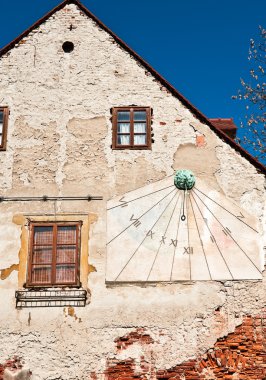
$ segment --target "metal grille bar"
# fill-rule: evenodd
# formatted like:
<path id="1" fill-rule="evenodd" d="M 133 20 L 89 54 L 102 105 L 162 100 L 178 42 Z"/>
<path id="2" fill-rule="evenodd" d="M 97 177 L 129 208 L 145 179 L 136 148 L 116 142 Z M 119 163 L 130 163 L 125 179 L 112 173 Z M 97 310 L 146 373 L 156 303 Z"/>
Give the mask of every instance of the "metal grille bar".
<path id="1" fill-rule="evenodd" d="M 44 196 L 36 197 L 8 197 L 0 196 L 0 203 L 3 202 L 14 202 L 21 201 L 25 202 L 38 201 L 44 201 L 42 202 L 51 201 L 75 201 L 84 200 L 88 201 L 97 200 L 103 200 L 103 196 L 93 196 L 89 195 L 85 196 L 52 196 L 42 195 Z"/>
<path id="2" fill-rule="evenodd" d="M 23 308 L 46 307 L 63 307 L 68 306 L 83 307 L 86 305 L 87 295 L 87 290 L 78 290 L 33 290 L 17 291 L 15 292 L 16 304 L 16 308 Z"/>

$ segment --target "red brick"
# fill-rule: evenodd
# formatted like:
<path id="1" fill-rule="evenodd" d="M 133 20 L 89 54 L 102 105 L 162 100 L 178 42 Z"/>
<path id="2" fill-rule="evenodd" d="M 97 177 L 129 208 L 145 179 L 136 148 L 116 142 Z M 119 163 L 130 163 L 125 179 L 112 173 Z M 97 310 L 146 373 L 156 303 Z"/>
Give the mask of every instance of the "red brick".
<path id="1" fill-rule="evenodd" d="M 205 136 L 203 135 L 200 135 L 196 136 L 196 146 L 198 147 L 202 147 L 206 145 Z M 219 316 L 220 318 L 220 315 Z"/>
<path id="2" fill-rule="evenodd" d="M 235 329 L 235 331 L 224 338 L 219 339 L 211 350 L 207 351 L 204 357 L 199 357 L 194 360 L 189 360 L 167 370 L 155 370 L 150 363 L 148 363 L 141 356 L 141 373 L 136 373 L 134 360 L 130 359 L 122 361 L 115 360 L 108 362 L 108 368 L 106 372 L 106 380 L 146 380 L 151 375 L 147 372 L 150 370 L 156 379 L 169 380 L 180 380 L 184 378 L 187 380 L 206 380 L 204 370 L 208 369 L 215 374 L 215 379 L 220 380 L 232 380 L 237 377 L 240 380 L 266 380 L 266 353 L 263 348 L 264 336 L 265 319 L 249 316 L 244 319 L 243 324 Z M 153 343 L 152 338 L 142 329 L 138 330 L 116 340 L 117 348 L 127 348 L 128 345 L 136 343 L 145 345 Z"/>

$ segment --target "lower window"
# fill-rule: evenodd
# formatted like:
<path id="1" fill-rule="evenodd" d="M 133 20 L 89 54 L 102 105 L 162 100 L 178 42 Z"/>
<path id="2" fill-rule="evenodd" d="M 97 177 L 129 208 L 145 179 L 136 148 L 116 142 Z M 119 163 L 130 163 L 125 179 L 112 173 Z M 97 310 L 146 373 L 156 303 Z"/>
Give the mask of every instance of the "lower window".
<path id="1" fill-rule="evenodd" d="M 41 287 L 62 286 L 80 286 L 79 274 L 80 238 L 81 222 L 70 223 L 41 223 L 31 223 L 30 228 L 30 250 L 29 254 L 27 287 L 37 286 Z"/>

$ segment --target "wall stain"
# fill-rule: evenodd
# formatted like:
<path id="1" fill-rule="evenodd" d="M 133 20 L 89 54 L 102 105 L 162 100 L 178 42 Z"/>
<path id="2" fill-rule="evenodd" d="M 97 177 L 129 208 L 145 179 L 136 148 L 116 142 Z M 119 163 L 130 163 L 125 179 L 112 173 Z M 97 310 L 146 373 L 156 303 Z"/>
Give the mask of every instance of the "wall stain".
<path id="1" fill-rule="evenodd" d="M 82 321 L 81 318 L 80 318 L 76 315 L 74 307 L 69 306 L 69 307 L 63 309 L 63 311 L 65 318 L 69 316 L 69 317 L 73 318 L 80 323 Z"/>
<path id="2" fill-rule="evenodd" d="M 184 169 L 188 169 L 192 171 L 195 175 L 195 176 L 200 178 L 205 182 L 209 184 L 214 190 L 221 191 L 220 187 L 215 176 L 216 171 L 220 169 L 220 163 L 215 153 L 212 148 L 212 142 L 213 138 L 209 137 L 208 136 L 208 140 L 203 136 L 198 136 L 195 144 L 201 144 L 196 146 L 190 143 L 180 145 L 176 151 L 173 157 L 173 163 L 172 168 L 175 170 Z M 208 162 L 208 165 L 203 165 L 202 162 Z"/>
<path id="3" fill-rule="evenodd" d="M 94 272 L 98 272 L 97 271 L 96 267 L 90 264 L 88 264 L 88 272 L 89 274 Z"/>
<path id="4" fill-rule="evenodd" d="M 12 272 L 16 270 L 17 272 L 19 269 L 19 264 L 13 264 L 8 268 L 2 269 L 1 272 L 1 277 L 0 275 L 1 280 L 4 280 L 8 278 Z"/>
<path id="5" fill-rule="evenodd" d="M 75 309 L 72 307 L 68 307 L 67 312 L 68 316 L 74 317 L 75 315 Z"/>
<path id="6" fill-rule="evenodd" d="M 29 312 L 28 321 L 28 326 L 30 326 L 31 320 L 31 312 Z"/>

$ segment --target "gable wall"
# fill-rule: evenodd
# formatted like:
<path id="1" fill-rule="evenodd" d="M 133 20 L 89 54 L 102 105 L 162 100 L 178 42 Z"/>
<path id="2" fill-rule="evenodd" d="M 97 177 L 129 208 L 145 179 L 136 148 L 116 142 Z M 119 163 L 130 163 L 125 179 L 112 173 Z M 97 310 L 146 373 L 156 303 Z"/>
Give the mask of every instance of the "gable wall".
<path id="1" fill-rule="evenodd" d="M 208 282 L 140 287 L 136 286 L 105 287 L 105 262 L 106 200 L 174 173 L 173 169 L 188 168 L 214 188 L 220 191 L 262 220 L 265 200 L 264 177 L 256 172 L 253 166 L 224 143 L 206 126 L 196 120 L 192 114 L 142 67 L 116 44 L 108 34 L 101 30 L 74 5 L 70 5 L 55 14 L 0 60 L 0 104 L 10 106 L 7 152 L 0 152 L 0 188 L 3 195 L 37 196 L 45 195 L 102 195 L 105 201 L 83 202 L 31 203 L 1 204 L 0 251 L 1 269 L 7 269 L 19 263 L 21 224 L 17 222 L 16 214 L 51 213 L 84 212 L 95 216 L 96 221 L 91 224 L 89 246 L 89 263 L 94 265 L 97 271 L 90 274 L 88 284 L 91 294 L 90 304 L 83 309 L 39 309 L 14 311 L 14 291 L 18 286 L 19 271 L 14 270 L 1 281 L 2 292 L 0 321 L 3 328 L 0 333 L 3 348 L 2 361 L 20 355 L 34 371 L 34 379 L 85 379 L 90 372 L 103 373 L 107 365 L 106 360 L 114 357 L 134 359 L 138 363 L 142 355 L 149 364 L 154 360 L 156 368 L 170 368 L 204 352 L 215 343 L 216 339 L 234 330 L 245 314 L 260 315 L 263 302 L 263 289 L 260 281 L 226 283 Z M 152 107 L 154 142 L 150 151 L 112 151 L 111 146 L 111 107 L 132 104 Z M 152 355 L 142 343 L 136 342 L 124 352 L 117 351 L 114 340 L 144 326 L 152 338 Z M 65 54 L 61 47 L 66 39 L 76 44 L 73 53 Z M 222 321 L 217 321 L 216 309 L 220 309 Z"/>

